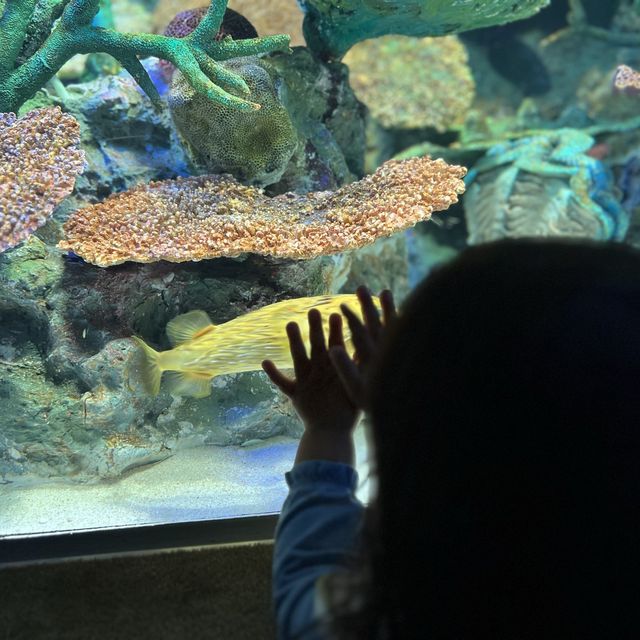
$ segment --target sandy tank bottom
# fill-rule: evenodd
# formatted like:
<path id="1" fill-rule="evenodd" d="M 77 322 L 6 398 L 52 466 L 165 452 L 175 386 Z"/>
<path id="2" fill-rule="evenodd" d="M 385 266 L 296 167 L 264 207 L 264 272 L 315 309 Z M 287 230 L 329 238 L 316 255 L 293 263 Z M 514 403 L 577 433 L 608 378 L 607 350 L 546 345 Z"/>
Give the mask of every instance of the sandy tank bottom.
<path id="1" fill-rule="evenodd" d="M 293 465 L 298 439 L 277 437 L 250 446 L 204 447 L 182 450 L 164 461 L 138 468 L 118 480 L 89 485 L 44 480 L 22 484 L 12 483 L 0 485 L 0 537 L 134 526 L 141 525 L 209 520 L 278 513 L 288 492 L 284 475 Z M 366 501 L 369 494 L 369 472 L 365 428 L 361 424 L 356 431 L 356 447 L 360 483 L 357 496 Z"/>

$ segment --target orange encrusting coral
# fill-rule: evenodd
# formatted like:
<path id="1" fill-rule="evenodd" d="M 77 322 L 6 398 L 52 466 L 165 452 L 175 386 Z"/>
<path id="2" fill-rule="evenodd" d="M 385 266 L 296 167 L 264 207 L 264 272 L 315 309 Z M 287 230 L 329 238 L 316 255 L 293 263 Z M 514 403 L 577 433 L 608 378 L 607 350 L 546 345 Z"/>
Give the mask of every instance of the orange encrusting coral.
<path id="1" fill-rule="evenodd" d="M 267 196 L 259 189 L 242 185 L 230 176 L 210 175 L 157 182 L 112 196 L 103 202 L 78 211 L 69 218 L 64 227 L 66 238 L 58 245 L 62 249 L 72 251 L 90 263 L 105 267 L 129 261 L 148 263 L 163 260 L 174 262 L 193 261 L 251 253 L 283 258 L 306 259 L 358 248 L 430 218 L 433 212 L 447 209 L 464 191 L 465 167 L 448 165 L 445 161 L 424 157 L 384 163 L 374 174 L 332 192 L 315 192 L 303 195 L 289 193 L 274 197 Z"/>
<path id="2" fill-rule="evenodd" d="M 16 245 L 25 240 L 31 233 L 44 224 L 58 203 L 72 192 L 76 178 L 84 168 L 84 153 L 79 149 L 80 139 L 80 126 L 74 118 L 56 107 L 32 110 L 19 119 L 12 113 L 0 113 L 0 252 Z"/>

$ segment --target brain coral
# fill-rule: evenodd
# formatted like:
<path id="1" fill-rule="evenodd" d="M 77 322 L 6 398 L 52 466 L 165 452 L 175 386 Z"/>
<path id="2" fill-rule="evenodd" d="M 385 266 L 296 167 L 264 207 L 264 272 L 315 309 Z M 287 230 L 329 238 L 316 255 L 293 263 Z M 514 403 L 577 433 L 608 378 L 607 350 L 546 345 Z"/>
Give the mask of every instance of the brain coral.
<path id="1" fill-rule="evenodd" d="M 258 111 L 244 112 L 211 100 L 193 89 L 180 72 L 174 74 L 168 97 L 169 106 L 178 130 L 198 160 L 204 164 L 208 171 L 215 173 L 230 173 L 240 180 L 267 185 L 276 182 L 282 175 L 298 144 L 297 133 L 284 106 L 280 102 L 275 84 L 268 71 L 268 63 L 254 57 L 246 57 L 230 60 L 222 64 L 229 70 L 240 75 L 250 88 L 252 99 L 262 106 Z"/>
<path id="2" fill-rule="evenodd" d="M 66 237 L 58 247 L 72 251 L 94 265 L 107 266 L 133 261 L 144 263 L 160 261 L 182 262 L 253 253 L 283 258 L 305 259 L 357 248 L 431 218 L 432 212 L 447 209 L 463 193 L 465 168 L 424 157 L 401 161 L 388 161 L 370 176 L 332 192 L 315 192 L 304 195 L 289 193 L 273 197 L 265 196 L 262 190 L 240 184 L 230 176 L 201 176 L 153 183 L 110 197 L 102 203 L 90 206 L 73 214 L 64 226 Z"/>
<path id="3" fill-rule="evenodd" d="M 414 128 L 433 127 L 441 132 L 463 122 L 474 98 L 475 84 L 469 67 L 466 49 L 456 36 L 433 38 L 414 38 L 402 36 L 385 36 L 359 43 L 350 50 L 343 60 L 350 68 L 350 83 L 358 98 L 367 105 L 373 115 L 385 128 Z"/>
<path id="4" fill-rule="evenodd" d="M 79 149 L 80 139 L 80 126 L 74 118 L 56 107 L 33 110 L 19 119 L 12 113 L 0 113 L 0 252 L 10 248 L 25 240 L 31 233 L 44 224 L 58 203 L 73 191 L 76 178 L 84 168 L 84 153 Z"/>
<path id="5" fill-rule="evenodd" d="M 192 33 L 207 13 L 209 6 L 207 5 L 192 9 L 188 9 L 180 12 L 172 19 L 164 30 L 163 34 L 170 37 L 174 37 L 183 38 Z M 229 34 L 234 40 L 259 37 L 256 30 L 247 19 L 240 14 L 228 8 L 227 7 L 221 26 L 215 39 L 220 40 Z"/>

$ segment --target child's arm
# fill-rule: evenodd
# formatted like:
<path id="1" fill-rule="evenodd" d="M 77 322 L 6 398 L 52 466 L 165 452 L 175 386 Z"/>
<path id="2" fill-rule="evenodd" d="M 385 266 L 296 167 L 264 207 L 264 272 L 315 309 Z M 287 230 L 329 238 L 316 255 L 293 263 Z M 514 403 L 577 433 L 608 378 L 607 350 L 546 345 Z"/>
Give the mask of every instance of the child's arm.
<path id="1" fill-rule="evenodd" d="M 281 513 L 276 533 L 273 568 L 273 595 L 280 639 L 303 637 L 313 639 L 326 637 L 321 626 L 327 613 L 316 589 L 318 579 L 348 567 L 357 546 L 364 508 L 355 495 L 358 480 L 354 465 L 353 431 L 363 405 L 359 403 L 358 390 L 363 388 L 363 372 L 376 351 L 382 327 L 369 293 L 363 287 L 358 291 L 365 321 L 363 325 L 349 309 L 343 309 L 349 323 L 356 349 L 357 366 L 345 351 L 340 314 L 331 315 L 329 323 L 328 352 L 319 312 L 313 309 L 308 315 L 311 350 L 308 356 L 297 325 L 291 322 L 287 327 L 295 374 L 295 380 L 286 377 L 268 360 L 262 365 L 271 379 L 292 401 L 304 424 L 305 429 L 297 451 L 296 464 L 286 476 L 289 492 Z M 389 310 L 394 305 L 388 291 L 382 297 L 385 322 L 391 317 Z"/>

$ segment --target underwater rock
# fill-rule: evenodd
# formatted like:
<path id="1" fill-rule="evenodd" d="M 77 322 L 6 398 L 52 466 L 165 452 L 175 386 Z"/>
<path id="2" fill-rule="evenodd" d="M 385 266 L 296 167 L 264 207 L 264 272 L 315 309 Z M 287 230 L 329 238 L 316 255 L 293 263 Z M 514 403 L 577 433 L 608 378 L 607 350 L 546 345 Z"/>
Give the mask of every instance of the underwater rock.
<path id="1" fill-rule="evenodd" d="M 466 49 L 456 36 L 436 38 L 414 38 L 399 36 L 384 36 L 357 44 L 348 52 L 343 61 L 349 68 L 349 81 L 357 96 L 369 109 L 372 115 L 383 127 L 409 129 L 433 127 L 440 133 L 463 122 L 474 98 L 475 84 L 469 67 Z"/>
<path id="2" fill-rule="evenodd" d="M 560 236 L 581 237 L 596 240 L 621 240 L 629 227 L 629 215 L 617 200 L 612 175 L 602 161 L 585 154 L 593 145 L 594 139 L 582 132 L 570 129 L 562 129 L 546 134 L 497 145 L 475 164 L 469 173 L 464 205 L 470 244 L 477 244 L 505 237 L 544 236 Z"/>
<path id="3" fill-rule="evenodd" d="M 364 175 L 365 125 L 365 109 L 356 97 L 348 82 L 348 67 L 340 63 L 320 63 L 307 48 L 296 48 L 291 55 L 276 54 L 269 56 L 268 62 L 280 84 L 279 95 L 298 133 L 298 147 L 278 184 L 269 186 L 269 193 L 274 194 L 292 191 L 299 193 L 335 189 Z"/>
<path id="4" fill-rule="evenodd" d="M 401 233 L 356 252 L 298 262 L 266 260 L 255 256 L 242 260 L 223 259 L 190 264 L 125 265 L 108 269 L 97 268 L 76 259 L 68 259 L 35 237 L 0 257 L 0 398 L 3 403 L 3 427 L 0 436 L 0 476 L 7 481 L 38 477 L 61 478 L 84 483 L 118 476 L 133 467 L 164 459 L 176 450 L 205 444 L 230 445 L 277 435 L 300 435 L 301 427 L 287 399 L 280 395 L 261 372 L 216 377 L 211 396 L 205 399 L 175 398 L 165 392 L 154 398 L 144 392 L 139 374 L 140 354 L 129 336 L 134 334 L 163 348 L 169 347 L 164 329 L 169 319 L 193 309 L 203 309 L 217 324 L 281 299 L 340 292 L 352 279 L 351 272 L 376 275 L 375 288 L 391 287 L 400 300 L 407 290 L 406 243 Z"/>
<path id="5" fill-rule="evenodd" d="M 460 38 L 470 46 L 475 44 L 486 58 L 493 70 L 497 73 L 523 96 L 537 96 L 547 93 L 552 87 L 551 75 L 545 64 L 538 42 L 540 35 L 532 36 L 531 30 L 535 31 L 535 19 L 519 22 L 466 32 Z M 545 11 L 536 17 L 548 16 L 549 12 Z M 473 62 L 475 62 L 479 51 L 474 51 Z M 483 82 L 487 81 L 480 73 L 479 78 Z M 564 26 L 564 21 L 555 28 Z M 473 69 L 477 73 L 479 69 Z M 547 31 L 548 25 L 543 32 Z"/>
<path id="6" fill-rule="evenodd" d="M 229 176 L 212 175 L 153 183 L 111 197 L 101 203 L 75 212 L 64 225 L 65 238 L 58 246 L 97 266 L 108 267 L 128 261 L 146 263 L 159 261 L 182 262 L 234 256 L 250 253 L 281 258 L 306 259 L 359 248 L 430 218 L 433 212 L 446 210 L 464 190 L 465 168 L 425 157 L 385 163 L 371 175 L 334 191 L 313 192 L 303 195 L 288 193 L 273 197 L 265 196 L 262 190 L 242 185 Z"/>
<path id="7" fill-rule="evenodd" d="M 167 109 L 155 109 L 131 78 L 125 75 L 104 76 L 90 82 L 68 86 L 64 108 L 74 115 L 81 124 L 82 145 L 86 158 L 87 168 L 77 183 L 75 192 L 68 201 L 76 207 L 103 199 L 106 195 L 128 189 L 140 183 L 169 178 L 188 174 L 188 160 Z"/>
<path id="8" fill-rule="evenodd" d="M 239 58 L 224 63 L 225 68 L 242 77 L 250 87 L 252 99 L 262 105 L 261 110 L 247 113 L 225 107 L 194 92 L 179 72 L 174 75 L 168 100 L 176 125 L 200 166 L 208 172 L 230 173 L 241 181 L 260 186 L 269 186 L 274 193 L 289 191 L 304 192 L 312 190 L 333 188 L 362 175 L 364 148 L 364 111 L 348 84 L 346 67 L 340 64 L 323 64 L 313 58 L 308 50 L 299 47 L 290 55 L 274 55 L 267 58 Z"/>
<path id="9" fill-rule="evenodd" d="M 463 32 L 468 30 L 502 24 L 531 16 L 549 4 L 549 0 L 523 0 L 517 3 L 512 0 L 484 0 L 480 3 L 473 0 L 407 0 L 403 2 L 373 2 L 369 0 L 299 0 L 305 15 L 303 28 L 306 41 L 309 47 L 324 58 L 340 58 L 351 46 L 360 41 L 392 33 L 413 36 L 438 36 Z"/>

